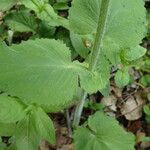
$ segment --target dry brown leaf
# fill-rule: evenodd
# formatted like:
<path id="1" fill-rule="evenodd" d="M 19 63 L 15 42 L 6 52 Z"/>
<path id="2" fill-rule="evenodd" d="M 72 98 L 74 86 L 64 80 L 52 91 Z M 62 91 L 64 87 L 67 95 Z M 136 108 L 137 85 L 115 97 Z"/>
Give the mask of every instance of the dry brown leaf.
<path id="1" fill-rule="evenodd" d="M 131 96 L 123 105 L 121 109 L 121 110 L 122 115 L 124 115 L 126 119 L 131 121 L 136 120 L 140 118 L 141 118 L 142 114 L 142 112 L 143 106 L 145 102 L 144 101 L 141 97 L 140 94 L 136 94 L 135 97 Z"/>
<path id="2" fill-rule="evenodd" d="M 116 111 L 117 109 L 116 104 L 117 100 L 115 96 L 111 95 L 112 96 L 102 98 L 101 103 L 108 108 L 113 111 Z"/>
<path id="3" fill-rule="evenodd" d="M 114 94 L 117 98 L 121 98 L 122 96 L 122 89 L 115 86 L 111 86 L 111 90 L 115 93 Z"/>

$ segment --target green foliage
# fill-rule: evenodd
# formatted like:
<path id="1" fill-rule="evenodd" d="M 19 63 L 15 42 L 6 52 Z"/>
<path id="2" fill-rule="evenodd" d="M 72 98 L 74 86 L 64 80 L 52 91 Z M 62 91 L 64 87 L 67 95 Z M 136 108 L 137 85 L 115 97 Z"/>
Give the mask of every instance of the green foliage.
<path id="1" fill-rule="evenodd" d="M 0 137 L 0 150 L 4 150 L 5 147 L 6 149 L 6 143 L 5 145 Z"/>
<path id="2" fill-rule="evenodd" d="M 141 79 L 140 80 L 140 84 L 141 84 L 146 87 L 149 87 L 150 85 L 150 75 L 143 75 Z"/>
<path id="3" fill-rule="evenodd" d="M 38 26 L 37 34 L 39 35 L 39 38 L 52 38 L 56 30 L 56 28 L 54 27 L 49 26 L 47 22 L 43 21 L 41 21 Z"/>
<path id="4" fill-rule="evenodd" d="M 0 136 L 12 136 L 13 135 L 16 128 L 16 123 L 1 123 L 0 121 Z"/>
<path id="5" fill-rule="evenodd" d="M 49 143 L 54 144 L 55 142 L 55 130 L 52 122 L 43 109 L 37 106 L 26 106 L 22 104 L 20 104 L 19 99 L 12 98 L 4 95 L 5 96 L 1 95 L 0 100 L 1 107 L 0 112 L 0 135 L 3 136 L 10 136 L 14 135 L 16 140 L 17 149 L 22 150 L 30 149 L 32 150 L 36 150 L 38 146 L 41 139 L 46 139 Z"/>
<path id="6" fill-rule="evenodd" d="M 74 138 L 74 142 L 75 150 L 102 150 L 100 149 L 107 150 L 111 150 L 109 149 L 116 150 L 120 150 L 120 146 L 122 150 L 134 150 L 134 145 L 135 139 L 133 135 L 129 133 L 125 132 L 123 128 L 119 126 L 118 122 L 114 119 L 105 115 L 101 112 L 97 112 L 97 113 L 90 117 L 89 118 L 87 127 L 80 127 L 75 131 Z"/>
<path id="7" fill-rule="evenodd" d="M 1 105 L 0 114 L 0 122 L 5 123 L 14 123 L 22 119 L 25 115 L 25 113 L 24 109 L 25 109 L 24 105 L 22 105 L 19 101 L 18 103 L 17 99 L 11 98 L 7 96 L 0 95 L 0 107 Z"/>
<path id="8" fill-rule="evenodd" d="M 129 48 L 131 49 L 126 49 L 124 50 L 122 56 L 123 54 L 124 59 L 127 61 L 132 61 L 136 60 L 145 55 L 146 51 L 146 49 L 140 46 L 136 46 L 138 47 Z"/>
<path id="9" fill-rule="evenodd" d="M 37 136 L 37 132 L 35 126 L 35 122 L 32 121 L 33 118 L 32 114 L 27 115 L 23 120 L 22 120 L 17 124 L 17 128 L 15 134 L 16 141 L 16 145 L 18 150 L 28 150 L 26 149 L 32 150 L 36 150 L 38 147 L 38 145 L 40 141 L 39 137 Z"/>
<path id="10" fill-rule="evenodd" d="M 125 86 L 129 83 L 130 77 L 128 70 L 136 61 L 146 53 L 145 49 L 139 45 L 146 34 L 146 14 L 143 0 L 111 0 L 108 9 L 108 13 L 102 17 L 106 22 L 103 27 L 98 24 L 99 17 L 102 10 L 106 13 L 103 6 L 101 9 L 102 0 L 73 0 L 70 9 L 68 4 L 68 0 L 11 0 L 1 0 L 0 7 L 0 11 L 6 11 L 4 18 L 0 18 L 5 21 L 0 26 L 0 41 L 11 38 L 5 32 L 9 29 L 15 32 L 24 32 L 24 34 L 32 34 L 26 39 L 31 39 L 18 44 L 14 44 L 8 42 L 12 47 L 0 42 L 0 91 L 5 94 L 0 95 L 0 136 L 11 136 L 15 138 L 11 146 L 7 148 L 4 146 L 3 150 L 37 150 L 41 139 L 45 139 L 51 144 L 55 144 L 55 129 L 52 121 L 46 112 L 55 112 L 60 111 L 74 103 L 82 95 L 81 91 L 87 92 L 87 94 L 92 94 L 99 91 L 104 95 L 109 95 L 110 75 L 112 66 L 117 70 L 121 65 L 122 67 L 115 75 L 115 82 L 121 88 Z M 124 150 L 134 150 L 134 136 L 126 132 L 121 128 L 116 120 L 109 117 L 100 112 L 90 116 L 86 125 L 77 129 L 74 134 L 75 150 L 111 150 L 120 150 L 120 146 Z M 104 33 L 104 36 L 100 38 L 100 42 L 98 51 L 98 55 L 93 58 L 94 46 L 98 43 L 95 39 L 99 33 Z M 69 9 L 69 20 L 58 15 L 59 10 L 65 10 Z M 98 104 L 93 105 L 89 103 L 89 107 L 95 111 L 104 108 Z M 148 74 L 140 80 L 143 85 L 147 86 Z M 143 108 L 145 113 L 149 117 L 149 104 Z M 91 64 L 96 60 L 95 69 L 91 68 Z M 100 31 L 96 30 L 98 26 L 101 27 Z M 9 9 L 15 5 L 14 9 Z M 78 58 L 73 61 L 72 58 Z M 54 38 L 59 40 L 49 39 Z"/>
<path id="11" fill-rule="evenodd" d="M 135 1 L 127 0 L 114 0 L 116 1 L 111 1 L 111 3 L 109 9 L 109 13 L 108 20 L 105 31 L 105 38 L 109 38 L 112 40 L 121 47 L 127 47 L 136 46 L 140 43 L 142 38 L 143 38 L 143 33 L 146 32 L 145 27 L 145 21 L 146 23 L 145 16 L 145 11 L 144 6 L 143 8 L 144 2 L 141 0 L 133 0 Z M 78 0 L 74 0 L 72 6 L 70 10 L 70 17 L 69 15 L 70 23 L 70 27 L 77 33 L 81 34 L 85 34 L 96 33 L 96 31 L 98 23 L 98 19 L 100 11 L 100 6 L 101 0 L 95 0 L 94 2 L 90 0 L 81 0 L 83 1 Z M 119 19 L 121 18 L 127 18 L 125 19 Z M 134 10 L 133 8 L 134 5 Z"/>
<path id="12" fill-rule="evenodd" d="M 130 76 L 128 72 L 128 68 L 125 68 L 121 70 L 118 70 L 115 76 L 115 82 L 117 85 L 117 86 L 121 88 L 125 86 L 129 83 L 130 79 Z"/>
<path id="13" fill-rule="evenodd" d="M 9 9 L 14 5 L 16 4 L 18 0 L 1 0 L 0 3 L 0 11 L 5 11 Z"/>
<path id="14" fill-rule="evenodd" d="M 71 62 L 71 55 L 69 49 L 62 43 L 60 41 L 44 39 L 37 39 L 34 41 L 30 40 L 21 44 L 8 47 L 5 45 L 1 45 L 0 52 L 1 50 L 0 63 L 1 68 L 0 73 L 0 88 L 13 96 L 17 96 L 22 99 L 24 103 L 32 104 L 33 103 L 37 103 L 42 106 L 46 109 L 51 112 L 61 110 L 65 106 L 72 102 L 72 98 L 77 88 L 78 84 L 78 70 L 79 65 Z"/>
<path id="15" fill-rule="evenodd" d="M 35 125 L 37 132 L 41 138 L 42 138 L 48 141 L 49 143 L 54 144 L 55 144 L 56 140 L 55 139 L 55 131 L 52 120 L 49 117 L 39 106 L 33 113 L 32 116 L 32 122 L 35 122 Z"/>
<path id="16" fill-rule="evenodd" d="M 72 44 L 76 51 L 81 57 L 86 58 L 88 55 L 90 51 L 91 45 L 92 47 L 92 42 L 91 38 L 89 39 L 88 37 L 76 34 L 75 35 L 72 31 L 72 33 L 70 33 L 70 36 Z M 89 44 L 89 48 L 88 45 L 86 47 L 86 43 L 87 44 Z"/>
<path id="17" fill-rule="evenodd" d="M 30 13 L 29 10 L 20 10 L 22 11 L 15 12 L 15 11 L 8 14 L 5 18 L 5 23 L 9 26 L 11 30 L 21 32 L 35 32 L 37 28 L 37 22 L 33 15 L 33 14 Z"/>
<path id="18" fill-rule="evenodd" d="M 137 45 L 140 43 L 146 32 L 145 24 L 146 24 L 145 10 L 143 6 L 145 4 L 141 1 L 135 0 L 136 1 L 124 0 L 118 0 L 110 2 L 109 12 L 105 28 L 105 32 L 103 40 L 103 43 L 101 47 L 101 54 L 99 58 L 99 62 L 104 57 L 110 61 L 111 65 L 117 66 L 122 63 L 122 57 L 128 61 L 132 61 L 137 59 L 144 55 L 146 51 L 145 49 Z M 72 2 L 72 7 L 70 8 L 69 15 L 70 27 L 72 31 L 78 34 L 78 38 L 88 34 L 95 35 L 98 23 L 98 16 L 99 18 L 101 0 L 91 1 L 92 0 L 87 0 L 79 1 L 81 0 L 76 0 Z M 110 83 L 105 79 L 109 79 L 109 75 L 108 71 L 104 72 L 106 70 L 103 68 L 109 68 L 109 63 L 104 63 L 99 66 L 97 63 L 98 68 L 102 68 L 102 70 L 97 69 L 97 73 L 99 77 L 103 73 L 107 76 L 101 79 L 104 83 L 99 81 L 99 86 L 92 87 L 90 82 L 88 86 L 92 88 L 87 90 L 92 92 L 103 89 Z M 84 52 L 88 53 L 88 52 L 83 45 L 79 39 L 78 39 L 74 45 L 76 44 L 78 49 L 77 51 L 84 59 L 86 54 L 81 54 Z M 125 82 L 120 86 L 125 86 L 128 82 L 129 76 L 126 71 L 125 75 L 126 79 L 122 82 Z M 121 77 L 121 72 L 116 75 Z M 123 20 L 119 18 L 127 18 Z M 101 87 L 101 82 L 103 86 L 105 87 Z M 134 10 L 132 9 L 134 5 Z M 123 49 L 123 54 L 121 53 Z M 130 34 L 130 36 L 127 35 Z"/>
<path id="19" fill-rule="evenodd" d="M 150 121 L 150 105 L 145 105 L 144 108 L 144 112 L 146 115 L 146 119 L 149 123 Z"/>
<path id="20" fill-rule="evenodd" d="M 84 58 L 86 58 L 88 54 L 88 49 L 85 47 L 83 42 L 82 41 L 81 37 L 76 34 L 72 33 L 71 32 L 70 36 L 72 43 L 75 49 L 78 53 L 78 55 L 79 53 L 81 57 L 82 56 Z"/>
<path id="21" fill-rule="evenodd" d="M 28 108 L 28 113 L 24 119 L 20 121 L 17 125 L 17 128 L 15 133 L 16 141 L 16 145 L 19 150 L 28 150 L 26 149 L 32 150 L 36 150 L 38 147 L 39 143 L 41 139 L 44 139 L 48 141 L 52 144 L 56 143 L 55 142 L 55 132 L 53 124 L 51 120 L 50 119 L 40 107 L 36 107 L 32 106 Z"/>
<path id="22" fill-rule="evenodd" d="M 61 1 L 57 0 L 57 4 L 56 2 L 53 6 L 55 10 L 65 10 L 69 9 L 68 3 L 67 5 L 68 0 L 59 0 Z"/>
<path id="23" fill-rule="evenodd" d="M 102 55 L 100 60 L 97 65 L 96 70 L 97 71 L 91 72 L 85 72 L 84 70 L 84 72 L 80 74 L 81 83 L 81 87 L 89 93 L 93 93 L 99 91 L 97 90 L 101 90 L 105 88 L 108 84 L 110 76 L 110 66 L 108 60 L 103 56 L 105 55 Z"/>
<path id="24" fill-rule="evenodd" d="M 68 23 L 68 20 L 64 18 L 57 15 L 54 11 L 53 7 L 50 5 L 49 4 L 48 0 L 30 0 L 32 1 L 26 0 L 20 0 L 22 4 L 26 6 L 28 8 L 35 11 L 39 19 L 40 18 L 42 20 L 46 21 L 51 26 L 63 26 L 67 28 L 69 28 L 68 25 L 69 27 Z"/>

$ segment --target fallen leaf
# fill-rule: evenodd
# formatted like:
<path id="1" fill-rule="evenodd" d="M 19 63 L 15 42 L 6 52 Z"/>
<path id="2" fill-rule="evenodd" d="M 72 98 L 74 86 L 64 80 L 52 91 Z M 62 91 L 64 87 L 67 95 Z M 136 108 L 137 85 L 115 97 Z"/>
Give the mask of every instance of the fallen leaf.
<path id="1" fill-rule="evenodd" d="M 136 94 L 135 96 L 132 96 L 129 98 L 127 100 L 123 105 L 121 109 L 122 116 L 123 115 L 124 115 L 126 119 L 131 121 L 136 120 L 140 118 L 141 118 L 142 114 L 143 105 L 145 104 L 145 100 L 143 100 L 140 94 Z"/>
<path id="2" fill-rule="evenodd" d="M 112 86 L 111 89 L 114 93 L 114 94 L 117 98 L 121 98 L 122 96 L 122 89 L 115 86 Z"/>
<path id="3" fill-rule="evenodd" d="M 116 111 L 117 109 L 116 104 L 117 100 L 115 96 L 111 95 L 112 96 L 102 98 L 101 103 L 112 111 Z"/>

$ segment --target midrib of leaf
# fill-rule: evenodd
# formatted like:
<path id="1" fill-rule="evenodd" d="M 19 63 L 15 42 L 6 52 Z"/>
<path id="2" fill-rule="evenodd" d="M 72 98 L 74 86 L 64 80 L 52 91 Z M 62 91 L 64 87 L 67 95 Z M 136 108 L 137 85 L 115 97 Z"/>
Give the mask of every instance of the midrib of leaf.
<path id="1" fill-rule="evenodd" d="M 92 53 L 91 58 L 89 65 L 89 71 L 95 71 L 96 67 L 100 57 L 102 44 L 103 39 L 106 29 L 107 20 L 109 13 L 109 8 L 110 0 L 102 0 L 100 6 L 100 13 L 98 23 L 96 35 L 94 44 Z M 84 105 L 86 99 L 88 94 L 87 92 L 83 91 L 83 95 L 79 104 L 76 108 L 75 113 L 73 124 L 74 127 L 77 127 L 79 124 L 80 120 Z"/>

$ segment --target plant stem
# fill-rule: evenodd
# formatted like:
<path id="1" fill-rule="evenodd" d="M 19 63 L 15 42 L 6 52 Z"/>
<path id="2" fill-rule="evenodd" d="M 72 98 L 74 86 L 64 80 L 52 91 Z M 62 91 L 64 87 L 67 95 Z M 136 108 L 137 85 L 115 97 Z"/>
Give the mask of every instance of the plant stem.
<path id="1" fill-rule="evenodd" d="M 90 71 L 94 71 L 96 69 L 97 63 L 99 60 L 99 59 L 101 52 L 102 42 L 105 32 L 106 28 L 106 24 L 109 13 L 108 14 L 109 8 L 109 4 L 110 0 L 102 0 L 101 5 L 99 19 L 97 29 L 95 40 L 95 43 L 94 44 L 92 53 L 91 58 L 89 69 Z"/>
<path id="2" fill-rule="evenodd" d="M 110 0 L 102 0 L 100 6 L 100 13 L 98 23 L 96 35 L 94 44 L 93 49 L 91 56 L 91 58 L 89 66 L 89 71 L 95 71 L 97 64 L 98 63 L 101 52 L 102 42 L 105 32 L 106 28 L 106 24 L 108 16 L 109 12 L 108 14 L 109 8 L 109 4 Z M 87 98 L 88 93 L 84 91 L 80 102 L 77 106 L 75 112 L 73 123 L 73 127 L 75 127 L 75 128 L 79 125 L 81 116 L 83 110 L 84 104 Z"/>
<path id="3" fill-rule="evenodd" d="M 79 125 L 81 116 L 83 110 L 84 104 L 87 98 L 88 93 L 84 91 L 82 95 L 81 101 L 80 102 L 76 107 L 74 115 L 73 126 L 75 128 Z"/>

